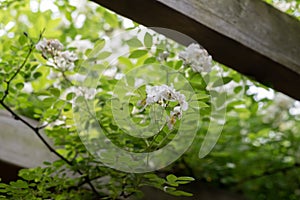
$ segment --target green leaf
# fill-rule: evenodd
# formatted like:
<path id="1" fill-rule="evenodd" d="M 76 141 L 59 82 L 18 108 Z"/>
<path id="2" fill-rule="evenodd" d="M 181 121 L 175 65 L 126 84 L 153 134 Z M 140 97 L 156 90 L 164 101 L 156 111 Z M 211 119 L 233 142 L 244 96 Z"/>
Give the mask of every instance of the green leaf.
<path id="1" fill-rule="evenodd" d="M 57 97 L 61 96 L 60 95 L 60 90 L 56 88 L 51 88 L 50 91 L 50 93 Z"/>
<path id="2" fill-rule="evenodd" d="M 146 50 L 137 50 L 133 51 L 130 55 L 129 58 L 139 58 L 147 54 L 148 51 Z"/>
<path id="3" fill-rule="evenodd" d="M 101 52 L 97 57 L 97 59 L 101 60 L 106 58 L 110 56 L 112 53 L 107 51 L 103 51 L 105 52 Z"/>
<path id="4" fill-rule="evenodd" d="M 251 116 L 251 112 L 246 108 L 235 108 L 235 109 L 238 113 L 239 114 L 239 118 L 243 119 L 247 119 Z"/>
<path id="5" fill-rule="evenodd" d="M 93 49 L 90 49 L 86 50 L 85 55 L 89 58 L 93 58 L 98 56 L 100 51 L 103 49 L 106 43 L 107 42 L 103 39 L 104 40 L 98 40 L 95 44 Z"/>
<path id="6" fill-rule="evenodd" d="M 60 99 L 56 101 L 54 105 L 54 108 L 60 109 L 64 106 L 66 102 L 63 100 Z"/>
<path id="7" fill-rule="evenodd" d="M 44 161 L 43 164 L 46 165 L 50 166 L 52 164 L 50 162 Z"/>
<path id="8" fill-rule="evenodd" d="M 192 177 L 182 176 L 183 177 L 178 177 L 176 183 L 181 184 L 186 184 L 191 183 L 189 182 L 196 180 Z"/>
<path id="9" fill-rule="evenodd" d="M 219 93 L 215 102 L 215 106 L 218 108 L 224 106 L 222 105 L 226 104 L 226 99 L 227 95 L 226 92 L 221 92 L 223 93 Z"/>
<path id="10" fill-rule="evenodd" d="M 10 182 L 10 185 L 17 188 L 28 188 L 28 186 L 27 182 L 20 180 L 15 181 L 17 182 Z"/>
<path id="11" fill-rule="evenodd" d="M 24 87 L 24 83 L 18 83 L 17 82 L 16 87 L 18 90 L 22 90 Z"/>
<path id="12" fill-rule="evenodd" d="M 112 27 L 114 27 L 112 28 L 118 27 L 118 19 L 116 15 L 116 14 L 111 13 L 107 11 L 104 13 L 104 18 L 107 23 Z"/>
<path id="13" fill-rule="evenodd" d="M 196 180 L 192 177 L 183 176 L 181 177 L 177 177 L 177 180 L 180 181 L 192 181 Z"/>
<path id="14" fill-rule="evenodd" d="M 232 82 L 232 78 L 230 77 L 225 77 L 221 79 L 219 79 L 213 83 L 215 84 L 211 85 L 214 87 L 218 87 L 226 84 L 230 82 L 231 80 Z"/>
<path id="15" fill-rule="evenodd" d="M 144 43 L 147 48 L 151 48 L 153 44 L 153 40 L 152 35 L 147 32 L 144 37 Z"/>
<path id="16" fill-rule="evenodd" d="M 176 182 L 177 178 L 175 175 L 171 174 L 166 177 L 166 178 L 168 182 Z"/>
<path id="17" fill-rule="evenodd" d="M 172 192 L 176 191 L 176 188 L 174 187 L 165 186 L 164 189 L 165 192 L 172 194 Z"/>
<path id="18" fill-rule="evenodd" d="M 188 196 L 186 197 L 194 196 L 192 195 L 194 194 L 190 193 L 184 191 L 178 190 L 174 191 L 169 191 L 168 193 L 173 195 L 176 196 Z"/>
<path id="19" fill-rule="evenodd" d="M 97 52 L 103 49 L 106 43 L 107 42 L 103 39 L 99 40 L 95 43 L 93 50 Z"/>
<path id="20" fill-rule="evenodd" d="M 67 102 L 64 108 L 64 111 L 70 111 L 68 110 L 72 109 L 72 104 L 68 102 Z M 84 98 L 84 97 L 83 96 L 83 98 Z M 76 98 L 76 100 L 77 100 L 77 99 Z"/>
<path id="21" fill-rule="evenodd" d="M 18 40 L 20 44 L 20 45 L 24 45 L 27 41 L 27 37 L 25 35 L 21 35 Z"/>
<path id="22" fill-rule="evenodd" d="M 201 101 L 198 102 L 199 108 L 206 108 L 211 107 L 209 105 Z"/>
<path id="23" fill-rule="evenodd" d="M 65 15 L 66 19 L 71 22 L 72 21 L 72 17 L 71 12 L 66 12 Z"/>
<path id="24" fill-rule="evenodd" d="M 130 59 L 126 57 L 119 57 L 118 59 L 119 63 L 124 65 L 128 68 L 130 69 L 133 68 L 133 65 Z"/>
<path id="25" fill-rule="evenodd" d="M 177 71 L 183 64 L 183 61 L 182 60 L 178 60 L 180 61 L 177 61 L 174 67 Z"/>
<path id="26" fill-rule="evenodd" d="M 201 93 L 197 93 L 199 94 L 196 94 L 196 99 L 198 100 L 209 99 L 210 97 L 210 95 L 205 94 Z"/>
<path id="27" fill-rule="evenodd" d="M 18 176 L 25 180 L 30 181 L 30 180 L 34 180 L 35 178 L 35 176 L 28 170 L 30 169 L 22 169 L 18 172 Z"/>
<path id="28" fill-rule="evenodd" d="M 174 61 L 169 61 L 165 64 L 168 66 L 172 68 L 173 68 L 174 64 Z"/>
<path id="29" fill-rule="evenodd" d="M 147 58 L 144 62 L 144 64 L 148 64 L 155 63 L 157 61 L 155 57 L 151 57 Z"/>
<path id="30" fill-rule="evenodd" d="M 20 49 L 16 46 L 12 45 L 11 47 L 10 45 L 10 49 L 14 52 L 18 52 L 19 50 Z"/>
<path id="31" fill-rule="evenodd" d="M 54 103 L 57 99 L 53 97 L 47 97 L 49 98 L 45 98 L 42 102 L 44 106 L 48 107 L 54 104 Z"/>
<path id="32" fill-rule="evenodd" d="M 242 86 L 237 86 L 239 87 L 234 88 L 234 92 L 237 94 L 241 92 L 243 88 Z"/>
<path id="33" fill-rule="evenodd" d="M 76 95 L 74 92 L 70 92 L 72 93 L 68 93 L 66 97 L 66 98 L 68 101 L 73 99 Z"/>
<path id="34" fill-rule="evenodd" d="M 33 75 L 34 79 L 39 79 L 37 78 L 42 77 L 42 73 L 40 72 L 35 72 Z"/>
<path id="35" fill-rule="evenodd" d="M 126 42 L 130 47 L 139 48 L 137 47 L 142 47 L 143 45 L 141 41 L 136 37 L 135 37 L 131 39 L 126 41 Z"/>

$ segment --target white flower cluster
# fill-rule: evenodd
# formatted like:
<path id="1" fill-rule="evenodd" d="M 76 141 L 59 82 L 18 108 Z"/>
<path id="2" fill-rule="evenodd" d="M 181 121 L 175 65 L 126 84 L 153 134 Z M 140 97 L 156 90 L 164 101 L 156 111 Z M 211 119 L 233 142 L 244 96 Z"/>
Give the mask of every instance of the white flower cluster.
<path id="1" fill-rule="evenodd" d="M 49 64 L 58 69 L 64 71 L 68 70 L 72 70 L 75 66 L 74 62 L 78 59 L 75 53 L 67 50 L 66 51 L 62 51 L 64 47 L 57 39 L 52 39 L 48 40 L 44 38 L 43 40 L 39 42 L 36 46 L 36 49 L 43 52 L 42 53 L 43 57 L 49 61 Z"/>
<path id="2" fill-rule="evenodd" d="M 274 1 L 273 4 L 275 7 L 284 12 L 288 11 L 289 9 L 296 10 L 297 10 L 297 2 L 295 1 L 288 2 L 286 1 Z"/>
<path id="3" fill-rule="evenodd" d="M 273 123 L 278 123 L 284 119 L 287 119 L 289 110 L 292 108 L 295 102 L 293 99 L 281 93 L 275 93 L 274 99 L 272 104 L 265 109 L 260 112 L 264 115 L 263 120 L 268 123 L 273 121 Z"/>
<path id="4" fill-rule="evenodd" d="M 212 58 L 204 48 L 200 47 L 200 45 L 199 44 L 191 43 L 186 49 L 186 50 L 179 53 L 179 57 L 184 60 L 186 65 L 190 65 L 193 71 L 196 72 L 209 72 L 211 71 L 212 63 Z"/>
<path id="5" fill-rule="evenodd" d="M 188 104 L 186 101 L 186 97 L 182 94 L 181 93 L 176 91 L 171 85 L 171 87 L 166 85 L 156 86 L 151 86 L 147 85 L 146 87 L 146 91 L 147 95 L 145 103 L 145 107 L 152 104 L 157 103 L 163 107 L 166 108 L 168 104 L 168 102 L 178 102 L 179 106 L 174 107 L 174 109 L 170 112 L 170 116 L 168 116 L 167 121 L 168 128 L 171 130 L 176 122 L 176 118 L 181 119 L 182 115 L 182 111 L 186 111 L 188 108 Z"/>

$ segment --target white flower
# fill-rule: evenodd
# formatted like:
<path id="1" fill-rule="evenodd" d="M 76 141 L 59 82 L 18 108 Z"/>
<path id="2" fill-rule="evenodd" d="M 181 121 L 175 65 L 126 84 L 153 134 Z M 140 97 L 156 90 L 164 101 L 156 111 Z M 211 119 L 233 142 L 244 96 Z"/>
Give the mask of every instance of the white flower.
<path id="1" fill-rule="evenodd" d="M 275 93 L 274 99 L 272 104 L 262 111 L 260 112 L 264 115 L 263 118 L 264 122 L 269 122 L 274 121 L 277 123 L 282 120 L 287 118 L 289 110 L 292 108 L 295 102 L 295 100 L 281 93 Z"/>
<path id="2" fill-rule="evenodd" d="M 177 107 L 174 107 L 173 111 L 171 111 L 170 115 L 173 116 L 175 116 L 179 118 L 180 120 L 182 116 L 182 108 L 179 106 L 175 106 Z"/>
<path id="3" fill-rule="evenodd" d="M 289 108 L 294 104 L 295 100 L 281 93 L 276 93 L 275 97 L 274 98 L 274 104 L 280 108 L 283 109 L 287 109 Z"/>
<path id="4" fill-rule="evenodd" d="M 232 168 L 232 169 L 236 167 L 237 166 L 233 163 L 226 163 L 226 167 L 228 168 Z"/>
<path id="5" fill-rule="evenodd" d="M 187 47 L 185 51 L 179 53 L 179 57 L 183 59 L 185 62 L 185 64 L 190 65 L 193 71 L 196 72 L 209 72 L 211 71 L 212 63 L 212 58 L 204 48 L 200 47 L 200 45 L 198 44 L 192 43 Z"/>
<path id="6" fill-rule="evenodd" d="M 78 59 L 77 55 L 73 52 L 67 51 L 63 51 L 65 52 L 62 52 L 58 55 L 63 58 L 68 62 L 75 62 L 77 59 L 78 61 Z"/>
<path id="7" fill-rule="evenodd" d="M 162 105 L 166 105 L 164 103 L 167 101 L 173 102 L 178 101 L 184 111 L 187 110 L 188 106 L 188 105 L 185 99 L 185 96 L 179 92 L 177 92 L 171 85 L 171 87 L 166 85 L 156 86 L 152 86 L 146 85 L 146 91 L 147 95 L 146 100 L 146 105 L 149 105 L 154 103 L 158 103 Z"/>
<path id="8" fill-rule="evenodd" d="M 275 1 L 273 5 L 280 10 L 284 12 L 285 12 L 290 9 L 292 8 L 296 8 L 297 4 L 297 2 L 295 1 L 290 2 L 282 1 Z"/>
<path id="9" fill-rule="evenodd" d="M 70 70 L 72 70 L 75 66 L 74 62 L 78 59 L 76 55 L 72 52 L 68 51 L 63 51 L 65 52 L 59 52 L 54 58 L 54 67 L 55 67 L 63 71 Z"/>
<path id="10" fill-rule="evenodd" d="M 84 75 L 76 73 L 77 74 L 70 75 L 68 76 L 69 80 L 74 80 L 79 82 L 83 82 L 87 77 L 87 75 Z"/>
<path id="11" fill-rule="evenodd" d="M 181 119 L 182 115 L 182 112 L 187 110 L 188 108 L 188 104 L 184 95 L 174 89 L 173 86 L 162 85 L 160 86 L 152 86 L 146 85 L 146 90 L 147 96 L 145 102 L 144 108 L 142 110 L 147 106 L 156 103 L 160 105 L 165 108 L 168 104 L 170 102 L 178 102 L 179 104 L 180 105 L 174 107 L 172 111 L 170 112 L 170 116 L 167 116 L 167 119 L 166 119 L 169 130 L 172 130 L 174 125 L 175 124 L 177 119 Z M 138 104 L 142 104 L 144 103 L 140 103 Z"/>
<path id="12" fill-rule="evenodd" d="M 174 107 L 173 111 L 170 112 L 170 116 L 171 117 L 167 116 L 167 125 L 170 131 L 171 130 L 172 130 L 177 120 L 175 119 L 181 119 L 182 117 L 182 108 L 181 106 L 177 106 L 175 107 Z"/>
<path id="13" fill-rule="evenodd" d="M 47 57 L 47 54 L 49 54 L 53 56 L 55 56 L 59 51 L 63 50 L 63 45 L 56 39 L 52 39 L 48 40 L 44 38 L 44 39 L 37 44 L 36 47 L 37 50 L 42 51 L 43 56 L 46 57 Z"/>
<path id="14" fill-rule="evenodd" d="M 63 45 L 61 44 L 59 40 L 55 39 L 48 40 L 48 43 L 47 43 L 50 49 L 51 48 L 52 48 L 56 50 L 62 50 L 63 49 Z"/>
<path id="15" fill-rule="evenodd" d="M 185 111 L 188 109 L 188 102 L 187 104 L 186 99 L 184 95 L 179 93 L 178 91 L 176 94 L 176 98 L 181 106 L 181 108 L 184 112 Z"/>
<path id="16" fill-rule="evenodd" d="M 171 117 L 167 116 L 167 125 L 170 131 L 171 130 L 174 128 L 174 124 L 176 123 L 176 117 L 172 116 Z"/>
<path id="17" fill-rule="evenodd" d="M 37 45 L 36 44 L 36 49 L 39 51 L 43 51 L 45 48 L 46 50 L 46 48 L 48 41 L 44 38 L 43 40 L 39 41 Z"/>
<path id="18" fill-rule="evenodd" d="M 146 105 L 150 105 L 150 104 L 158 102 L 160 97 L 159 94 L 160 91 L 158 86 L 152 86 L 154 87 L 147 85 L 146 86 L 146 90 L 147 96 L 146 101 Z"/>
<path id="19" fill-rule="evenodd" d="M 63 45 L 56 39 L 54 39 L 48 40 L 44 38 L 43 40 L 39 42 L 36 46 L 36 49 L 43 52 L 42 53 L 43 57 L 48 60 L 48 64 L 52 66 L 57 69 L 64 71 L 68 70 L 72 70 L 75 66 L 74 62 L 78 59 L 77 55 L 73 52 L 68 51 L 62 51 L 63 49 Z"/>

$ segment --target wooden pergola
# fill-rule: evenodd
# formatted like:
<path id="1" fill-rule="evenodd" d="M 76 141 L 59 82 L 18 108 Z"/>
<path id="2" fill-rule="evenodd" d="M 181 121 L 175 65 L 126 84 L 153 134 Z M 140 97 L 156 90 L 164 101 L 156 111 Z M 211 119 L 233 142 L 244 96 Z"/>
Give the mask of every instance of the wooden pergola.
<path id="1" fill-rule="evenodd" d="M 300 100 L 300 92 L 297 90 L 300 85 L 300 22 L 296 19 L 286 14 L 281 12 L 260 0 L 142 0 L 92 0 L 95 2 L 115 12 L 131 19 L 148 27 L 159 27 L 171 29 L 183 33 L 197 41 L 208 50 L 215 60 L 232 68 L 248 76 L 252 77 L 258 81 L 299 100 Z M 27 138 L 28 144 L 11 139 L 12 145 L 5 145 L 4 140 L 2 143 L 2 156 L 0 156 L 0 164 L 3 170 L 7 171 L 7 181 L 12 178 L 20 167 L 28 167 L 40 163 L 46 159 L 53 160 L 49 153 L 45 147 L 37 146 L 32 146 L 33 143 L 40 143 L 30 141 L 31 133 L 22 135 Z M 17 122 L 11 125 L 11 131 L 9 131 L 9 125 L 12 121 L 6 121 L 9 117 L 4 113 L 0 113 L 0 125 L 7 125 L 8 137 L 12 134 L 18 135 L 16 128 L 26 132 L 25 126 Z M 159 29 L 163 34 L 187 46 L 191 41 L 184 37 L 176 37 L 163 29 Z M 28 148 L 22 148 L 22 155 L 15 155 L 14 148 L 20 145 Z M 32 162 L 28 164 L 26 160 Z"/>
<path id="2" fill-rule="evenodd" d="M 181 0 L 92 0 L 95 2 L 113 11 L 148 27 L 162 27 L 178 31 L 192 38 L 198 42 L 208 50 L 215 60 L 238 71 L 243 74 L 249 76 L 262 83 L 286 94 L 296 99 L 300 100 L 300 92 L 298 88 L 300 85 L 300 21 L 274 8 L 261 0 Z M 162 29 L 160 31 L 167 36 L 182 44 L 187 45 L 192 42 L 183 37 L 177 37 Z"/>

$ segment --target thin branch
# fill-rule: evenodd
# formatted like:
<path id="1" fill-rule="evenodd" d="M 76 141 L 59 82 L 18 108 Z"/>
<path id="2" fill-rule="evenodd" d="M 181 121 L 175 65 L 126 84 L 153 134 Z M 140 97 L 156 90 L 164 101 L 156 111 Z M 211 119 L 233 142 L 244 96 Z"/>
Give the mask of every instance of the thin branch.
<path id="1" fill-rule="evenodd" d="M 7 87 L 5 91 L 4 92 L 4 96 L 1 98 L 0 103 L 14 118 L 15 119 L 20 121 L 32 130 L 34 131 L 34 132 L 47 148 L 58 157 L 69 165 L 69 166 L 74 167 L 74 164 L 56 151 L 42 136 L 40 132 L 39 133 L 40 128 L 32 126 L 32 125 L 22 118 L 16 113 L 7 105 L 6 106 L 5 101 L 9 93 L 10 85 L 13 80 L 19 73 L 25 65 L 34 49 L 34 44 L 35 43 L 31 42 L 29 51 L 25 58 L 23 62 L 17 70 L 13 75 L 7 82 L 6 80 Z M 76 169 L 76 172 L 83 176 L 87 183 L 95 194 L 100 197 L 100 195 L 91 182 L 89 177 L 88 175 L 84 175 L 79 169 Z M 41 34 L 39 39 L 40 41 L 41 36 Z"/>
<path id="2" fill-rule="evenodd" d="M 59 112 L 55 117 L 54 119 L 49 122 L 45 123 L 47 124 L 37 126 L 36 129 L 40 130 L 45 128 L 51 124 L 52 123 L 59 119 L 59 118 L 61 115 L 63 107 L 64 106 L 67 104 L 65 102 L 64 105 L 60 108 Z"/>
<path id="3" fill-rule="evenodd" d="M 75 86 L 74 85 L 70 79 L 66 76 L 65 72 L 61 72 L 63 76 L 63 77 L 71 86 Z"/>
<path id="4" fill-rule="evenodd" d="M 4 90 L 4 95 L 0 101 L 3 102 L 4 102 L 4 101 L 7 97 L 9 93 L 10 85 L 11 81 L 16 77 L 25 65 L 27 62 L 34 48 L 34 45 L 32 44 L 31 43 L 30 48 L 28 54 L 26 56 L 24 61 L 23 62 L 13 75 L 9 80 L 5 81 L 7 85 L 5 92 Z"/>
<path id="5" fill-rule="evenodd" d="M 88 179 L 91 181 L 97 180 L 98 179 L 104 176 L 100 175 L 97 175 L 99 176 L 96 176 L 92 178 Z M 77 187 L 81 187 L 83 185 L 87 183 L 87 180 L 84 179 L 82 182 L 78 183 Z"/>
<path id="6" fill-rule="evenodd" d="M 127 185 L 128 185 L 126 179 L 127 179 L 127 175 L 123 176 L 125 177 L 121 177 L 124 178 L 124 181 L 122 185 L 122 191 L 119 196 L 119 197 L 123 198 L 122 197 L 126 199 L 133 195 L 134 193 L 135 192 L 131 192 L 126 194 L 125 190 Z"/>
<path id="7" fill-rule="evenodd" d="M 34 131 L 34 132 L 48 149 L 58 157 L 69 165 L 69 166 L 74 167 L 74 164 L 70 161 L 57 152 L 42 136 L 39 131 L 39 128 L 37 128 L 33 126 L 25 120 L 19 116 L 12 110 L 1 100 L 0 99 L 0 104 L 15 118 L 13 119 L 19 120 L 27 126 L 32 130 Z M 100 196 L 100 195 L 90 181 L 90 180 L 88 176 L 86 176 L 85 179 L 88 185 L 90 186 L 94 193 Z M 80 175 L 84 175 L 83 174 L 80 169 L 76 169 L 76 173 L 77 171 Z"/>

